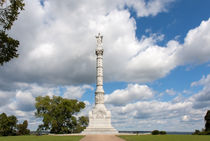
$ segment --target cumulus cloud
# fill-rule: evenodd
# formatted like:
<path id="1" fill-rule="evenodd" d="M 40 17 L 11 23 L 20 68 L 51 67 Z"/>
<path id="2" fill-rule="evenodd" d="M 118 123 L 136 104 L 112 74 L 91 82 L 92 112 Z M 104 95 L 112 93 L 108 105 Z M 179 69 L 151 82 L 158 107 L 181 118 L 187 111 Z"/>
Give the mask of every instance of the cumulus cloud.
<path id="1" fill-rule="evenodd" d="M 201 122 L 203 122 L 203 118 L 204 114 L 207 111 L 195 109 L 192 108 L 193 103 L 188 99 L 188 100 L 181 102 L 174 103 L 169 101 L 165 102 L 151 100 L 145 101 L 141 101 L 133 103 L 129 103 L 123 106 L 111 106 L 107 107 L 112 111 L 112 121 L 115 127 L 119 128 L 122 130 L 154 130 L 154 128 L 160 130 L 175 131 L 193 131 L 196 127 L 196 129 L 200 129 L 204 126 L 202 126 Z"/>
<path id="2" fill-rule="evenodd" d="M 207 109 L 210 105 L 210 74 L 209 74 L 205 77 L 204 75 L 201 80 L 193 82 L 191 85 L 192 86 L 196 86 L 200 85 L 203 86 L 202 90 L 201 90 L 196 94 L 192 97 L 192 99 L 194 102 L 194 103 L 193 107 L 197 109 Z"/>
<path id="3" fill-rule="evenodd" d="M 159 50 L 159 48 L 154 46 L 153 48 L 147 49 L 150 46 L 154 44 L 159 37 L 155 36 L 149 37 L 145 37 L 138 41 L 135 36 L 135 32 L 136 28 L 135 19 L 131 18 L 128 9 L 123 9 L 125 5 L 132 6 L 139 1 L 132 2 L 131 5 L 126 2 L 120 0 L 114 1 L 92 1 L 88 2 L 72 1 L 63 1 L 62 3 L 55 1 L 44 1 L 44 5 L 40 5 L 40 1 L 36 0 L 32 1 L 26 0 L 26 5 L 25 10 L 21 12 L 18 21 L 16 21 L 11 32 L 12 35 L 19 40 L 21 44 L 19 50 L 19 58 L 13 60 L 7 64 L 0 70 L 1 77 L 0 84 L 2 89 L 6 83 L 10 84 L 14 82 L 39 83 L 45 83 L 53 85 L 64 85 L 93 83 L 95 79 L 95 57 L 94 50 L 96 45 L 94 37 L 100 31 L 104 36 L 104 47 L 105 51 L 104 55 L 105 80 L 126 81 L 134 80 L 139 81 L 148 81 L 156 79 L 163 76 L 171 70 L 167 62 L 160 66 L 158 62 L 154 64 L 151 58 L 156 59 L 169 56 L 160 49 L 156 56 L 150 57 L 143 51 L 145 48 L 149 54 L 152 51 Z M 165 9 L 165 4 L 157 0 L 147 2 L 147 4 L 161 9 Z M 145 67 L 143 70 L 140 63 L 145 60 L 145 59 L 148 63 Z M 152 69 L 158 66 L 162 70 L 154 73 Z M 141 51 L 142 57 L 134 58 L 136 57 Z M 148 12 L 145 16 L 149 15 L 155 12 Z M 162 12 L 162 10 L 158 10 L 154 13 Z M 144 11 L 149 8 L 145 7 L 142 11 Z M 141 8 L 136 8 L 136 10 L 141 10 Z M 143 72 L 138 72 L 141 68 Z M 144 59 L 147 55 L 149 58 Z M 167 67 L 169 69 L 163 70 Z M 117 64 L 118 68 L 115 67 Z"/>
<path id="4" fill-rule="evenodd" d="M 93 87 L 89 85 L 82 85 L 84 86 L 79 87 L 81 86 L 70 86 L 66 87 L 66 91 L 63 96 L 65 98 L 73 99 L 77 99 L 81 98 L 84 93 L 85 93 L 87 89 L 89 89 L 93 90 Z"/>
<path id="5" fill-rule="evenodd" d="M 5 105 L 8 104 L 15 95 L 15 93 L 14 92 L 6 91 L 0 91 L 0 107 Z"/>
<path id="6" fill-rule="evenodd" d="M 179 64 L 200 64 L 206 62 L 210 60 L 209 51 L 210 53 L 210 19 L 206 20 L 208 21 L 202 21 L 200 25 L 199 26 L 195 28 L 190 30 L 187 34 L 186 39 L 185 37 L 184 43 L 177 51 L 177 60 Z"/>
<path id="7" fill-rule="evenodd" d="M 25 116 L 29 113 L 31 119 L 33 108 L 29 106 L 34 103 L 34 97 L 42 95 L 61 95 L 59 86 L 66 88 L 64 97 L 73 98 L 80 98 L 86 90 L 93 89 L 88 84 L 95 83 L 95 57 L 94 50 L 96 46 L 95 35 L 100 31 L 104 36 L 104 77 L 105 81 L 145 82 L 150 82 L 165 76 L 172 70 L 178 66 L 188 64 L 200 64 L 210 60 L 208 52 L 210 52 L 210 19 L 206 21 L 202 21 L 198 27 L 190 30 L 186 36 L 183 44 L 171 39 L 164 47 L 156 44 L 164 39 L 164 35 L 158 35 L 154 33 L 147 37 L 143 36 L 138 40 L 135 35 L 136 27 L 136 21 L 131 15 L 129 9 L 124 9 L 124 7 L 133 8 L 137 13 L 137 17 L 150 16 L 154 16 L 161 12 L 166 12 L 169 5 L 174 0 L 128 0 L 124 1 L 120 0 L 112 0 L 73 1 L 65 0 L 61 2 L 56 0 L 44 1 L 43 5 L 37 0 L 25 0 L 26 6 L 15 23 L 10 34 L 20 41 L 19 58 L 13 60 L 1 67 L 0 72 L 0 106 L 0 111 L 14 111 L 15 115 Z M 125 123 L 133 123 L 133 121 L 150 129 L 153 125 L 168 124 L 172 127 L 178 123 L 184 115 L 192 115 L 191 110 L 198 115 L 203 113 L 191 108 L 193 104 L 196 108 L 208 106 L 209 94 L 208 85 L 206 81 L 203 90 L 187 101 L 176 99 L 174 103 L 170 102 L 150 101 L 154 94 L 149 86 L 136 84 L 130 84 L 127 88 L 115 91 L 106 97 L 106 102 L 110 104 L 111 110 L 115 111 L 114 114 L 119 114 L 122 119 L 113 119 L 119 127 Z M 177 117 L 172 125 L 168 120 L 163 120 L 158 117 Z M 151 118 L 151 125 L 145 120 L 137 121 L 146 118 Z M 23 99 L 27 100 L 24 107 L 21 104 Z M 34 119 L 32 123 L 38 123 Z M 123 122 L 123 120 L 128 120 L 128 122 Z M 192 104 L 193 99 L 196 103 Z M 15 100 L 8 104 L 11 100 Z M 135 118 L 127 118 L 130 116 Z M 27 110 L 26 106 L 30 107 Z"/>
<path id="8" fill-rule="evenodd" d="M 132 7 L 133 8 L 137 11 L 137 16 L 140 17 L 148 16 L 152 15 L 150 16 L 155 16 L 159 13 L 161 12 L 165 12 L 167 11 L 167 7 L 175 0 L 151 0 L 147 1 L 143 0 L 127 0 L 126 2 L 128 6 Z"/>
<path id="9" fill-rule="evenodd" d="M 172 96 L 176 94 L 176 92 L 172 89 L 166 89 L 165 92 L 170 95 Z"/>
<path id="10" fill-rule="evenodd" d="M 72 98 L 76 99 L 80 99 L 82 96 L 86 91 L 87 90 L 93 90 L 93 87 L 89 85 L 75 86 L 71 86 L 53 87 L 43 86 L 36 84 L 18 83 L 15 85 L 20 87 L 16 90 L 12 91 L 0 91 L 1 105 L 0 106 L 4 106 L 6 105 L 13 109 L 13 110 L 26 111 L 32 111 L 36 108 L 34 106 L 35 102 L 35 98 L 39 96 L 47 96 L 45 95 L 52 96 L 54 95 L 59 96 L 63 96 L 64 98 L 68 98 L 72 99 Z"/>
<path id="11" fill-rule="evenodd" d="M 153 97 L 154 92 L 146 85 L 130 84 L 124 89 L 118 89 L 111 93 L 112 94 L 105 95 L 105 103 L 109 104 L 118 105 L 127 105 L 125 104 L 129 103 L 142 100 L 146 100 Z"/>
<path id="12" fill-rule="evenodd" d="M 142 82 L 149 82 L 165 76 L 177 66 L 192 63 L 200 64 L 210 60 L 208 53 L 210 48 L 209 45 L 210 29 L 210 20 L 204 21 L 196 28 L 189 31 L 185 39 L 184 45 L 174 40 L 169 41 L 165 46 L 158 46 L 157 43 L 163 39 L 164 35 L 151 34 L 149 37 L 143 36 L 139 39 L 136 38 L 135 32 L 137 27 L 135 20 L 130 14 L 129 10 L 124 8 L 125 5 L 131 6 L 138 5 L 139 7 L 134 8 L 137 12 L 142 11 L 143 16 L 154 15 L 167 10 L 166 5 L 170 4 L 172 0 L 137 1 L 133 0 L 124 2 L 119 0 L 115 1 L 97 1 L 85 2 L 63 1 L 62 3 L 55 1 L 45 1 L 43 7 L 38 0 L 31 1 L 27 0 L 25 10 L 21 12 L 18 21 L 15 22 L 11 35 L 18 39 L 21 44 L 19 50 L 20 55 L 18 59 L 15 59 L 3 66 L 0 72 L 1 79 L 0 84 L 1 89 L 11 88 L 15 82 L 35 83 L 53 85 L 66 85 L 89 84 L 95 82 L 95 56 L 94 51 L 96 44 L 94 37 L 100 31 L 104 36 L 104 81 L 111 81 Z M 154 7 L 158 7 L 159 10 L 155 10 Z M 144 12 L 146 8 L 150 11 Z M 10 84 L 9 88 L 4 86 Z M 36 11 L 31 9 L 37 9 Z"/>
<path id="13" fill-rule="evenodd" d="M 35 109 L 34 105 L 35 103 L 35 98 L 31 95 L 33 94 L 25 92 L 19 91 L 16 93 L 16 103 L 15 107 L 19 110 L 24 111 L 31 111 Z"/>
<path id="14" fill-rule="evenodd" d="M 189 97 L 185 97 L 186 94 L 184 92 L 180 92 L 179 95 L 170 100 L 165 101 L 160 101 L 153 99 L 154 94 L 152 93 L 151 97 L 145 92 L 142 93 L 149 97 L 146 98 L 142 95 L 136 91 L 142 88 L 148 88 L 148 90 L 152 90 L 148 86 L 136 84 L 129 84 L 126 88 L 115 91 L 109 95 L 105 95 L 106 104 L 108 108 L 112 113 L 112 122 L 115 127 L 122 130 L 137 130 L 141 129 L 148 130 L 153 130 L 155 129 L 171 131 L 192 131 L 195 129 L 199 129 L 203 128 L 204 122 L 203 118 L 209 105 L 209 92 L 206 90 L 209 86 L 209 82 L 210 75 L 202 77 L 200 81 L 192 82 L 191 86 L 193 87 L 199 85 L 203 86 L 203 89 L 197 93 Z M 174 89 L 168 89 L 164 92 L 166 92 L 173 95 L 177 93 Z M 138 93 L 131 93 L 132 90 Z"/>
<path id="15" fill-rule="evenodd" d="M 182 121 L 189 121 L 189 117 L 186 115 L 185 114 L 182 118 Z"/>

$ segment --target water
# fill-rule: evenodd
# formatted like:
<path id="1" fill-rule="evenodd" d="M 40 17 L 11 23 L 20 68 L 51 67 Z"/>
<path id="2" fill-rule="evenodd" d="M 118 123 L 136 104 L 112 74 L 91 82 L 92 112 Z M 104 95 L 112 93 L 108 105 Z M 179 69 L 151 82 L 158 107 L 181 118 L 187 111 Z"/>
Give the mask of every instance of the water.
<path id="1" fill-rule="evenodd" d="M 185 132 L 171 131 L 167 131 L 166 130 L 167 134 L 174 135 L 192 135 L 193 132 Z M 119 131 L 119 133 L 125 133 L 138 134 L 147 134 L 153 132 L 151 131 Z"/>

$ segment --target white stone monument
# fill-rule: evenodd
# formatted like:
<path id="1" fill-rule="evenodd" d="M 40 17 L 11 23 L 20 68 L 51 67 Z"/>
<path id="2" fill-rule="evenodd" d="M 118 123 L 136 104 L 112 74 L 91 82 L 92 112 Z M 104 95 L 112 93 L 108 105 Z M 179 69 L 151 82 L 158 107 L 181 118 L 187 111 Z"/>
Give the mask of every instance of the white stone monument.
<path id="1" fill-rule="evenodd" d="M 96 55 L 97 55 L 96 64 L 96 79 L 97 79 L 95 95 L 95 105 L 93 109 L 89 113 L 89 124 L 87 128 L 81 133 L 83 134 L 116 134 L 119 132 L 114 128 L 112 127 L 111 122 L 111 112 L 107 110 L 104 104 L 104 98 L 103 79 L 103 53 L 104 51 L 102 47 L 102 42 L 103 36 L 100 35 L 100 32 L 97 37 L 96 35 L 97 43 L 97 47 L 95 51 Z"/>

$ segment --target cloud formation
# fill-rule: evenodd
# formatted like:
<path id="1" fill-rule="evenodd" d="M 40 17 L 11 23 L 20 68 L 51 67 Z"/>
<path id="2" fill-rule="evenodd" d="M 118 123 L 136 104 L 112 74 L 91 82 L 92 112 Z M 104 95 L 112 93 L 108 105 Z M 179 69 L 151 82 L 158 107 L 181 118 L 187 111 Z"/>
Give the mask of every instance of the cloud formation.
<path id="1" fill-rule="evenodd" d="M 0 72 L 1 79 L 0 84 L 0 89 L 10 89 L 15 87 L 13 83 L 16 82 L 35 83 L 53 85 L 61 85 L 90 84 L 95 82 L 95 56 L 94 51 L 96 44 L 94 37 L 100 31 L 104 36 L 104 76 L 105 81 L 146 82 L 150 82 L 166 76 L 172 70 L 178 66 L 186 64 L 200 64 L 210 60 L 208 53 L 210 49 L 209 45 L 210 29 L 210 20 L 202 21 L 201 25 L 189 31 L 183 44 L 175 40 L 169 40 L 165 47 L 157 45 L 158 42 L 164 39 L 164 35 L 151 34 L 150 36 L 143 36 L 139 39 L 136 38 L 135 32 L 137 27 L 135 20 L 131 15 L 129 9 L 124 9 L 125 4 L 129 7 L 137 6 L 134 8 L 137 13 L 141 13 L 140 17 L 144 16 L 155 15 L 161 12 L 167 11 L 167 6 L 174 0 L 134 1 L 99 1 L 84 2 L 76 1 L 65 1 L 61 2 L 53 1 L 44 1 L 44 5 L 40 5 L 40 1 L 36 0 L 30 1 L 26 0 L 26 7 L 19 17 L 18 21 L 16 21 L 11 34 L 21 42 L 19 50 L 20 57 L 3 66 Z M 37 9 L 36 11 L 31 9 Z"/>
<path id="2" fill-rule="evenodd" d="M 154 130 L 154 128 L 159 130 L 176 131 L 192 131 L 195 129 L 199 129 L 203 128 L 204 123 L 203 118 L 205 113 L 207 109 L 210 105 L 207 98 L 209 95 L 205 93 L 205 95 L 202 91 L 189 97 L 183 97 L 184 93 L 180 93 L 176 98 L 175 96 L 172 100 L 164 101 L 160 101 L 153 98 L 155 97 L 149 97 L 143 100 L 144 94 L 147 95 L 147 93 L 138 91 L 136 94 L 140 98 L 135 99 L 133 94 L 131 92 L 129 96 L 132 97 L 130 98 L 122 99 L 122 94 L 128 93 L 128 88 L 134 84 L 129 84 L 127 88 L 121 89 L 121 93 L 117 94 L 115 93 L 120 91 L 118 90 L 114 91 L 111 95 L 106 95 L 106 102 L 108 109 L 110 109 L 112 113 L 112 121 L 114 126 L 122 130 Z M 197 104 L 201 104 L 205 107 L 198 106 L 197 108 Z M 114 101 L 109 102 L 108 99 Z M 133 98 L 135 101 L 130 100 Z M 146 87 L 150 89 L 147 85 Z M 206 99 L 204 104 L 204 99 Z M 140 85 L 135 84 L 136 86 Z M 123 104 L 120 102 L 123 101 Z M 201 99 L 198 98 L 203 98 Z"/>
<path id="3" fill-rule="evenodd" d="M 177 97 L 172 101 L 158 101 L 154 100 L 154 92 L 148 85 L 141 85 L 138 83 L 150 82 L 166 76 L 175 68 L 179 66 L 189 64 L 197 65 L 210 61 L 210 19 L 203 21 L 195 28 L 190 30 L 185 37 L 184 43 L 180 43 L 175 40 L 170 40 L 166 45 L 160 46 L 158 42 L 164 40 L 164 35 L 160 35 L 153 33 L 148 36 L 136 37 L 136 21 L 131 15 L 129 8 L 133 8 L 139 18 L 150 16 L 154 16 L 162 12 L 167 12 L 169 6 L 175 0 L 99 0 L 83 1 L 67 0 L 59 1 L 55 0 L 45 1 L 41 5 L 39 0 L 25 0 L 26 6 L 15 23 L 10 34 L 20 41 L 19 58 L 15 59 L 1 67 L 0 72 L 0 112 L 7 111 L 11 114 L 14 114 L 21 118 L 27 118 L 35 128 L 38 122 L 33 116 L 34 108 L 34 97 L 48 95 L 61 95 L 67 98 L 81 98 L 85 91 L 93 89 L 89 84 L 95 83 L 95 56 L 94 51 L 96 44 L 95 35 L 100 31 L 104 36 L 104 77 L 105 81 L 116 81 L 133 82 L 124 89 L 120 89 L 116 90 L 106 97 L 106 101 L 110 109 L 114 111 L 113 117 L 121 117 L 113 119 L 114 125 L 123 130 L 123 126 L 134 130 L 133 126 L 126 126 L 124 124 L 131 125 L 135 122 L 140 125 L 135 128 L 153 129 L 152 127 L 162 128 L 168 124 L 168 130 L 174 130 L 173 127 L 181 122 L 188 124 L 192 121 L 201 121 L 201 116 L 205 108 L 209 106 L 209 76 L 205 77 L 199 81 L 192 83 L 192 86 L 198 85 L 202 85 L 203 89 L 194 96 L 183 100 L 182 97 Z M 196 126 L 190 123 L 189 129 Z M 174 93 L 169 88 L 168 93 Z M 177 129 L 184 130 L 184 126 Z M 60 88 L 66 90 L 62 93 Z M 150 119 L 150 123 L 145 119 Z"/>
<path id="4" fill-rule="evenodd" d="M 146 100 L 152 98 L 154 93 L 147 85 L 130 84 L 127 87 L 127 88 L 119 90 L 118 89 L 111 93 L 112 94 L 105 95 L 105 103 L 109 104 L 118 105 L 118 106 L 123 105 L 127 105 L 125 104 L 130 103 L 138 101 Z"/>
<path id="5" fill-rule="evenodd" d="M 196 82 L 194 82 L 190 85 L 193 86 L 199 86 L 199 85 L 203 86 L 202 90 L 200 90 L 197 94 L 193 96 L 194 103 L 193 107 L 197 109 L 205 109 L 209 108 L 210 104 L 210 73 L 209 75 L 205 76 L 207 77 L 203 76 L 202 79 Z"/>

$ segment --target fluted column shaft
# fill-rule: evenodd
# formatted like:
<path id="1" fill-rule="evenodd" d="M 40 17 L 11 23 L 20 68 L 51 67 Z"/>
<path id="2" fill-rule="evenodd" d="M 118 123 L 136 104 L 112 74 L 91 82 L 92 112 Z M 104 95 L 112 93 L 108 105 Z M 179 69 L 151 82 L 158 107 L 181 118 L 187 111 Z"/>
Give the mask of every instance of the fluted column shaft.
<path id="1" fill-rule="evenodd" d="M 96 53 L 97 57 L 96 62 L 96 78 L 97 82 L 96 85 L 95 100 L 95 104 L 103 104 L 104 102 L 104 96 L 103 81 L 103 49 L 96 49 Z"/>
<path id="2" fill-rule="evenodd" d="M 102 47 L 102 42 L 103 36 L 100 35 L 100 32 L 97 37 L 96 35 L 97 43 L 97 47 L 95 51 L 96 57 L 97 55 L 96 62 L 96 82 L 97 80 L 96 85 L 95 98 L 95 102 L 96 106 L 98 104 L 104 104 L 104 96 L 103 81 L 103 53 L 104 51 Z"/>

